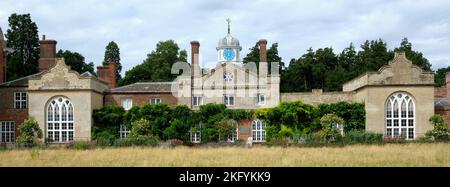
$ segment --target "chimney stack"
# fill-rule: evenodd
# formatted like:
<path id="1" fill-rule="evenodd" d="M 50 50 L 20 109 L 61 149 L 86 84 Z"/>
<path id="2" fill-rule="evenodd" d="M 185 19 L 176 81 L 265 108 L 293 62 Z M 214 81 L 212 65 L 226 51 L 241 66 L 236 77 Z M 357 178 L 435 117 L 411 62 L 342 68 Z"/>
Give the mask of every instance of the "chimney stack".
<path id="1" fill-rule="evenodd" d="M 259 60 L 260 58 L 259 67 L 259 76 L 262 77 L 266 77 L 268 74 L 268 70 L 267 53 L 266 47 L 267 43 L 267 40 L 263 39 L 260 39 L 258 43 L 259 45 Z"/>
<path id="2" fill-rule="evenodd" d="M 0 29 L 0 84 L 5 82 L 7 81 L 6 78 L 6 42 L 4 40 L 3 34 L 1 28 Z"/>
<path id="3" fill-rule="evenodd" d="M 116 86 L 116 76 L 117 64 L 114 62 L 110 62 L 109 64 L 102 66 L 98 66 L 97 69 L 97 75 L 99 79 L 107 84 L 109 88 L 115 88 Z"/>
<path id="4" fill-rule="evenodd" d="M 199 51 L 200 43 L 197 41 L 191 41 L 191 76 L 199 76 L 201 71 L 199 65 Z"/>
<path id="5" fill-rule="evenodd" d="M 45 34 L 44 36 L 43 34 L 42 40 L 38 41 L 40 42 L 40 52 L 39 67 L 39 71 L 44 71 L 50 69 L 56 62 L 56 47 L 57 41 L 53 40 L 46 40 Z"/>

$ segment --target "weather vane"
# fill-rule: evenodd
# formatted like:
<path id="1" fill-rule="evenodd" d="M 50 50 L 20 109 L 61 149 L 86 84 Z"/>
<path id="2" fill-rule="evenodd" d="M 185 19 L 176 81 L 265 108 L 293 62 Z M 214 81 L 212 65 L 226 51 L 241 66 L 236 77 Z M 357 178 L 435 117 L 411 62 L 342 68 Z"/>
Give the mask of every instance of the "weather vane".
<path id="1" fill-rule="evenodd" d="M 231 21 L 228 17 L 226 20 L 228 24 L 228 34 L 230 34 L 230 23 Z"/>

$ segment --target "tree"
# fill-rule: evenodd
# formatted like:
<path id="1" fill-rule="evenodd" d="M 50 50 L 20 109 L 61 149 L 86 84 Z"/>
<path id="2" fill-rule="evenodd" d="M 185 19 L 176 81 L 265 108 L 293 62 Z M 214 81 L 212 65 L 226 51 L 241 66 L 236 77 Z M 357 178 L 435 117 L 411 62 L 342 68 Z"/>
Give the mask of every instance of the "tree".
<path id="1" fill-rule="evenodd" d="M 434 126 L 433 130 L 430 130 L 426 132 L 425 137 L 426 139 L 438 141 L 448 141 L 450 136 L 450 132 L 448 128 L 446 122 L 445 124 L 444 117 L 441 115 L 436 115 L 438 114 L 434 115 L 429 118 L 429 122 Z"/>
<path id="2" fill-rule="evenodd" d="M 283 68 L 284 70 L 284 63 L 282 62 L 282 58 L 279 56 L 278 51 L 278 43 L 273 43 L 267 51 L 268 71 L 269 75 L 271 72 L 271 63 L 274 62 L 278 62 L 279 64 L 279 72 L 280 74 Z M 258 70 L 259 70 L 259 61 L 260 63 L 259 54 L 259 42 L 257 42 L 254 47 L 248 49 L 250 51 L 243 60 L 244 65 L 246 63 L 253 62 L 255 63 Z"/>
<path id="3" fill-rule="evenodd" d="M 408 59 L 412 61 L 412 63 L 420 67 L 424 70 L 431 71 L 431 65 L 427 59 L 425 58 L 421 52 L 415 51 L 412 49 L 412 45 L 408 40 L 407 38 L 403 38 L 400 44 L 400 47 L 395 48 L 394 50 L 395 52 L 399 51 L 403 51 Z"/>
<path id="4" fill-rule="evenodd" d="M 84 56 L 77 52 L 73 52 L 68 50 L 59 50 L 56 55 L 56 56 L 60 58 L 64 58 L 66 64 L 70 66 L 72 71 L 73 70 L 74 70 L 81 74 L 87 71 L 93 74 L 95 74 L 93 61 L 88 64 L 85 63 L 85 59 Z"/>
<path id="5" fill-rule="evenodd" d="M 26 119 L 18 128 L 19 129 L 20 135 L 17 139 L 17 143 L 19 144 L 32 145 L 36 144 L 38 138 L 42 138 L 42 131 L 39 127 L 38 123 L 32 118 L 28 118 L 30 119 Z"/>
<path id="6" fill-rule="evenodd" d="M 435 78 L 435 87 L 439 87 L 446 86 L 445 78 L 446 74 L 446 73 L 450 71 L 450 66 L 449 66 L 445 68 L 441 68 L 436 71 L 434 76 Z"/>
<path id="7" fill-rule="evenodd" d="M 183 62 L 187 62 L 187 52 L 184 50 L 180 50 L 177 44 L 172 40 L 168 40 L 166 41 L 162 41 L 157 44 L 156 49 L 147 55 L 147 59 L 144 60 L 142 64 L 137 65 L 130 70 L 125 73 L 125 77 L 118 83 L 121 85 L 131 84 L 136 82 L 149 81 L 173 81 L 178 75 L 171 74 L 171 69 L 173 64 L 179 61 Z"/>
<path id="8" fill-rule="evenodd" d="M 30 14 L 17 14 L 15 13 L 10 16 L 8 20 L 10 28 L 7 31 L 6 37 L 8 42 L 7 43 L 7 47 L 15 50 L 7 55 L 7 74 L 8 80 L 12 80 L 32 74 L 37 73 L 38 71 L 39 49 L 39 45 L 38 28 L 35 22 L 32 21 Z"/>
<path id="9" fill-rule="evenodd" d="M 121 74 L 120 73 L 122 69 L 122 66 L 120 62 L 120 50 L 117 44 L 113 41 L 112 41 L 108 43 L 109 44 L 105 47 L 105 51 L 103 65 L 106 65 L 112 62 L 113 62 L 117 64 L 116 76 L 116 80 L 118 83 L 121 78 Z"/>

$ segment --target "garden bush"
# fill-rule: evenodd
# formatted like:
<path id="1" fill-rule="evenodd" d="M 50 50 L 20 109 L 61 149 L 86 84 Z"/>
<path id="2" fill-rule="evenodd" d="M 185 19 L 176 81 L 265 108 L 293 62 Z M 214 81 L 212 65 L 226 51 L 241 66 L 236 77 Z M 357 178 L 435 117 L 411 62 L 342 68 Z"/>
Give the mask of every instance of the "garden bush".
<path id="1" fill-rule="evenodd" d="M 366 132 L 362 130 L 352 130 L 348 132 L 347 132 L 343 138 L 346 145 L 347 144 L 381 144 L 383 141 L 383 134 L 381 133 L 370 132 Z"/>
<path id="2" fill-rule="evenodd" d="M 330 143 L 337 142 L 342 140 L 342 135 L 339 129 L 336 128 L 336 124 L 344 125 L 344 120 L 336 115 L 337 114 L 327 114 L 323 116 L 322 116 L 320 120 L 320 123 L 322 128 L 319 132 L 319 135 L 322 142 L 326 143 Z"/>
<path id="3" fill-rule="evenodd" d="M 20 133 L 20 137 L 19 135 L 17 139 L 17 144 L 19 144 L 19 146 L 26 146 L 24 147 L 32 146 L 36 145 L 38 142 L 38 138 L 42 138 L 42 131 L 39 127 L 38 123 L 32 118 L 29 118 L 24 121 L 21 125 L 19 125 L 18 129 Z"/>
<path id="4" fill-rule="evenodd" d="M 425 137 L 430 140 L 435 141 L 448 141 L 449 139 L 450 133 L 446 123 L 445 123 L 444 119 L 442 115 L 434 115 L 429 118 L 430 123 L 434 126 L 433 130 L 430 130 L 426 132 Z"/>

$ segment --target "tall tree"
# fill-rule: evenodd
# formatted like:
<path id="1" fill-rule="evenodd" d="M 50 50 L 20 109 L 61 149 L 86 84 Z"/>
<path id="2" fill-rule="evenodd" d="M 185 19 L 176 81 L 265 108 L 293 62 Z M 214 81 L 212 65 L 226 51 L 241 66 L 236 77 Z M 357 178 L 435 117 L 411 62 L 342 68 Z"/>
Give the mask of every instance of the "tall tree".
<path id="1" fill-rule="evenodd" d="M 358 56 L 359 60 L 358 67 L 359 67 L 356 71 L 358 75 L 363 73 L 367 71 L 376 71 L 384 65 L 385 65 L 393 58 L 394 54 L 392 51 L 388 51 L 387 46 L 387 45 L 383 40 L 379 39 L 378 40 L 373 40 L 369 42 L 367 39 L 364 44 L 361 45 L 362 50 L 358 52 Z"/>
<path id="2" fill-rule="evenodd" d="M 13 52 L 8 54 L 7 59 L 7 76 L 8 80 L 12 80 L 38 72 L 39 49 L 39 45 L 38 28 L 35 22 L 32 21 L 30 14 L 18 14 L 14 13 L 8 18 L 9 26 L 10 27 L 7 31 L 6 37 L 7 39 L 7 47 L 13 49 Z"/>
<path id="3" fill-rule="evenodd" d="M 279 56 L 278 51 L 278 43 L 273 43 L 267 50 L 267 61 L 269 62 L 268 66 L 269 74 L 270 72 L 271 66 L 271 62 L 278 62 L 279 64 L 279 73 L 281 73 L 281 70 L 284 69 L 284 63 L 282 62 L 282 58 Z M 251 48 L 249 48 L 249 53 L 243 59 L 243 63 L 253 62 L 255 63 L 258 70 L 259 70 L 259 61 L 260 63 L 259 54 L 259 44 L 258 42 Z"/>
<path id="4" fill-rule="evenodd" d="M 94 64 L 95 63 L 91 62 L 88 64 L 85 63 L 85 57 L 79 53 L 78 52 L 74 52 L 67 50 L 59 50 L 56 55 L 57 57 L 64 58 L 66 64 L 70 66 L 72 70 L 74 70 L 81 74 L 87 71 L 93 74 L 95 74 L 94 69 Z"/>
<path id="5" fill-rule="evenodd" d="M 137 82 L 148 81 L 173 81 L 177 75 L 171 74 L 171 69 L 173 64 L 179 61 L 186 62 L 187 60 L 187 53 L 185 50 L 181 50 L 176 43 L 172 40 L 168 40 L 166 41 L 161 41 L 157 44 L 156 49 L 147 55 L 147 59 L 144 60 L 142 64 L 137 65 L 130 70 L 126 72 L 124 77 L 119 83 L 119 85 L 124 85 L 133 83 Z"/>
<path id="6" fill-rule="evenodd" d="M 120 50 L 117 44 L 113 41 L 112 41 L 108 43 L 109 44 L 105 47 L 105 51 L 103 65 L 106 65 L 112 62 L 115 62 L 117 65 L 116 76 L 116 80 L 118 83 L 121 78 L 121 74 L 120 73 L 122 69 L 122 66 L 120 62 Z"/>
<path id="7" fill-rule="evenodd" d="M 408 40 L 407 38 L 403 38 L 401 42 L 399 47 L 395 48 L 394 51 L 401 51 L 405 52 L 406 57 L 414 63 L 412 64 L 414 64 L 420 67 L 424 70 L 431 71 L 431 65 L 427 59 L 425 58 L 421 52 L 415 51 L 412 49 L 412 45 Z"/>
<path id="8" fill-rule="evenodd" d="M 445 68 L 440 68 L 436 71 L 434 76 L 435 78 L 435 86 L 438 87 L 446 86 L 445 77 L 446 73 L 450 71 L 450 66 L 449 66 Z"/>

